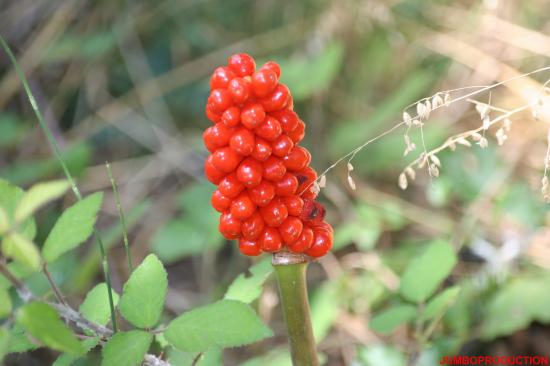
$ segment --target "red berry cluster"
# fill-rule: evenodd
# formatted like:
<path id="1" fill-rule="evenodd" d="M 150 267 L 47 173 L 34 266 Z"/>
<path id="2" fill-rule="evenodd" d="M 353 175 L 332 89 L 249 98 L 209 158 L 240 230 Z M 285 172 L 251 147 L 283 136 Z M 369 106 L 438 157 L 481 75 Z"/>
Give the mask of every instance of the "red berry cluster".
<path id="1" fill-rule="evenodd" d="M 293 101 L 288 87 L 278 82 L 281 72 L 279 64 L 269 61 L 257 71 L 254 59 L 246 54 L 235 54 L 228 59 L 228 65 L 215 70 L 210 80 L 211 92 L 206 105 L 206 115 L 215 124 L 204 131 L 203 138 L 206 147 L 211 153 L 205 163 L 205 174 L 210 181 L 218 186 L 211 198 L 212 205 L 220 214 L 219 230 L 226 239 L 238 239 L 241 253 L 254 257 L 263 251 L 273 253 L 285 250 L 297 253 L 304 253 L 312 257 L 320 257 L 327 253 L 333 243 L 333 228 L 324 221 L 325 208 L 315 200 L 316 194 L 310 188 L 318 175 L 309 165 L 312 157 L 308 150 L 297 145 L 304 138 L 305 124 L 293 110 Z"/>

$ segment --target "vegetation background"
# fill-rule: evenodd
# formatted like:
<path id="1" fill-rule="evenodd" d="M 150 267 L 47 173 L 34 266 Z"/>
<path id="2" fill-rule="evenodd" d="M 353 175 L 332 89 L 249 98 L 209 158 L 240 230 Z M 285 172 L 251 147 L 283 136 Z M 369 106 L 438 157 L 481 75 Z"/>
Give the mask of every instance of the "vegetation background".
<path id="1" fill-rule="evenodd" d="M 280 62 L 284 79 L 294 95 L 295 108 L 308 127 L 304 145 L 312 151 L 314 167 L 320 172 L 357 146 L 398 124 L 407 105 L 442 90 L 489 84 L 550 65 L 550 2 L 542 0 L 429 1 L 411 0 L 326 0 L 282 1 L 212 0 L 112 1 L 0 0 L 0 33 L 12 47 L 69 166 L 84 194 L 103 190 L 105 197 L 97 225 L 108 247 L 114 289 L 119 293 L 129 274 L 114 197 L 104 163 L 110 161 L 126 214 L 133 262 L 138 264 L 152 251 L 167 265 L 169 283 L 165 312 L 167 320 L 191 308 L 221 298 L 229 284 L 252 263 L 218 233 L 216 215 L 208 200 L 213 187 L 203 177 L 202 166 L 206 153 L 200 136 L 209 123 L 204 115 L 209 74 L 233 52 L 246 52 L 259 59 Z M 405 192 L 396 184 L 400 171 L 422 151 L 420 129 L 414 127 L 410 135 L 418 149 L 404 158 L 404 126 L 365 147 L 353 160 L 355 191 L 348 186 L 346 162 L 329 171 L 321 196 L 336 231 L 334 251 L 308 269 L 314 327 L 320 350 L 328 365 L 403 366 L 413 358 L 417 365 L 436 365 L 442 355 L 549 355 L 550 343 L 550 213 L 539 190 L 547 146 L 548 114 L 535 119 L 529 111 L 511 116 L 512 127 L 503 146 L 498 146 L 493 129 L 487 130 L 488 148 L 462 146 L 438 154 L 441 165 L 437 179 L 420 168 Z M 64 176 L 40 129 L 10 61 L 0 52 L 0 177 L 21 187 Z M 201 361 L 201 365 L 243 365 L 289 365 L 276 285 L 271 277 L 253 307 L 277 335 L 251 346 L 217 352 Z M 70 303 L 78 306 L 90 288 L 103 280 L 97 246 L 90 241 L 49 268 Z M 480 117 L 471 102 L 464 100 L 433 112 L 422 128 L 426 148 L 436 148 L 451 135 L 479 127 Z M 545 83 L 550 72 L 541 72 L 473 97 L 507 111 L 530 102 L 522 99 L 528 83 Z M 42 243 L 61 212 L 75 200 L 69 195 L 39 211 L 37 243 Z M 50 365 L 58 354 L 41 348 L 8 356 L 5 365 Z M 434 291 L 419 299 L 406 291 L 433 276 L 447 279 L 436 287 L 440 302 L 427 311 Z M 50 289 L 44 276 L 33 276 L 26 281 L 35 292 L 46 295 Z M 93 352 L 78 365 L 98 365 L 99 352 Z M 186 364 L 183 356 L 172 353 L 173 364 Z M 427 249 L 452 247 L 453 251 Z"/>

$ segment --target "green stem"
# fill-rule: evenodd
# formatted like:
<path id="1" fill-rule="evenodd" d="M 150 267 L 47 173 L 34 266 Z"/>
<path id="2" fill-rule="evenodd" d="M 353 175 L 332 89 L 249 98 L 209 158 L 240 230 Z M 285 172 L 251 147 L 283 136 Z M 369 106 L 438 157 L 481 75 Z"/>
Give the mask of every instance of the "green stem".
<path id="1" fill-rule="evenodd" d="M 306 271 L 309 260 L 304 256 L 287 253 L 276 253 L 273 258 L 273 265 L 278 279 L 280 295 L 284 316 L 287 326 L 289 342 L 293 364 L 295 366 L 318 366 L 319 362 L 317 356 L 316 346 L 313 333 L 308 300 L 306 278 Z"/>

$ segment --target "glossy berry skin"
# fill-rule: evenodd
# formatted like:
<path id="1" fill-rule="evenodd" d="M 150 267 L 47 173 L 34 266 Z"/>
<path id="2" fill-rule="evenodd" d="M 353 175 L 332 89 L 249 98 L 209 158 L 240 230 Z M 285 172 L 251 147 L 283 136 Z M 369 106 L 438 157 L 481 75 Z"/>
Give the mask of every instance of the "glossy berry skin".
<path id="1" fill-rule="evenodd" d="M 263 163 L 263 178 L 270 181 L 277 181 L 283 177 L 286 172 L 286 168 L 284 164 L 282 159 L 271 156 Z"/>
<path id="2" fill-rule="evenodd" d="M 244 106 L 241 111 L 241 122 L 246 128 L 253 129 L 261 125 L 264 120 L 266 116 L 265 109 L 261 104 L 257 103 L 251 103 Z"/>
<path id="3" fill-rule="evenodd" d="M 223 195 L 230 198 L 234 198 L 238 196 L 245 188 L 244 184 L 240 181 L 235 173 L 231 173 L 225 177 L 219 182 L 218 189 Z"/>
<path id="4" fill-rule="evenodd" d="M 255 145 L 255 135 L 249 130 L 245 128 L 241 128 L 234 132 L 231 136 L 229 140 L 229 146 L 238 154 L 244 156 L 248 156 L 253 152 Z"/>
<path id="5" fill-rule="evenodd" d="M 278 110 L 284 108 L 287 103 L 290 96 L 290 92 L 287 86 L 283 84 L 278 84 L 274 90 L 268 95 L 260 100 L 260 102 L 263 106 L 267 112 Z"/>
<path id="6" fill-rule="evenodd" d="M 299 216 L 302 212 L 304 206 L 304 202 L 303 199 L 295 195 L 291 196 L 285 197 L 282 198 L 282 202 L 284 203 L 287 208 L 288 214 L 292 216 Z"/>
<path id="7" fill-rule="evenodd" d="M 236 77 L 235 73 L 231 69 L 227 67 L 217 67 L 214 71 L 212 76 L 210 80 L 210 86 L 211 90 L 218 89 L 226 89 L 232 79 Z"/>
<path id="8" fill-rule="evenodd" d="M 294 175 L 289 173 L 285 173 L 283 177 L 275 183 L 275 189 L 276 195 L 280 197 L 284 197 L 291 196 L 295 194 L 298 187 L 298 179 Z"/>
<path id="9" fill-rule="evenodd" d="M 257 256 L 261 253 L 261 249 L 260 245 L 258 241 L 250 240 L 244 238 L 240 238 L 242 239 L 239 239 L 239 250 L 240 250 L 242 254 L 249 256 Z"/>
<path id="10" fill-rule="evenodd" d="M 237 179 L 247 187 L 250 188 L 257 186 L 261 182 L 263 173 L 263 168 L 261 163 L 256 160 L 252 158 L 247 158 L 242 161 L 237 170 Z"/>
<path id="11" fill-rule="evenodd" d="M 216 211 L 221 212 L 227 211 L 230 207 L 232 202 L 231 198 L 228 197 L 224 195 L 217 189 L 212 193 L 211 199 L 211 203 L 213 207 Z"/>
<path id="12" fill-rule="evenodd" d="M 297 193 L 300 195 L 304 193 L 306 190 L 310 190 L 314 181 L 318 178 L 317 174 L 312 168 L 308 167 L 307 167 L 302 170 L 296 173 L 295 174 L 299 184 L 297 189 Z"/>
<path id="13" fill-rule="evenodd" d="M 223 89 L 216 89 L 211 92 L 208 102 L 212 107 L 213 112 L 222 113 L 228 108 L 232 106 L 232 99 L 231 95 L 227 90 Z"/>
<path id="14" fill-rule="evenodd" d="M 221 119 L 221 115 L 215 111 L 214 112 L 212 105 L 208 103 L 205 109 L 205 113 L 208 119 L 214 123 L 216 123 L 220 121 Z"/>
<path id="15" fill-rule="evenodd" d="M 298 217 L 289 216 L 279 227 L 279 232 L 284 243 L 288 245 L 294 243 L 300 236 L 302 232 L 303 228 L 303 223 Z"/>
<path id="16" fill-rule="evenodd" d="M 314 238 L 314 232 L 310 227 L 304 226 L 302 231 L 298 239 L 288 246 L 290 251 L 296 253 L 302 253 L 309 249 L 312 246 Z"/>
<path id="17" fill-rule="evenodd" d="M 290 137 L 289 137 L 285 134 L 281 134 L 276 140 L 272 142 L 271 146 L 272 154 L 278 157 L 282 158 L 287 155 L 291 151 L 294 146 L 294 143 Z"/>
<path id="18" fill-rule="evenodd" d="M 264 230 L 260 236 L 259 241 L 260 246 L 263 251 L 268 252 L 274 253 L 279 251 L 282 247 L 282 239 L 277 229 L 269 227 L 264 229 Z"/>
<path id="19" fill-rule="evenodd" d="M 288 212 L 287 208 L 282 201 L 278 200 L 273 200 L 265 206 L 260 208 L 259 211 L 263 219 L 267 226 L 272 227 L 277 227 L 281 225 L 284 220 L 288 217 Z"/>
<path id="20" fill-rule="evenodd" d="M 258 137 L 259 138 L 256 138 L 254 149 L 251 155 L 253 158 L 259 161 L 264 161 L 268 159 L 271 155 L 272 153 L 272 149 L 270 144 L 265 140 Z"/>
<path id="21" fill-rule="evenodd" d="M 304 169 L 311 161 L 311 155 L 308 150 L 300 146 L 295 146 L 290 152 L 290 153 L 283 158 L 284 164 L 287 169 L 296 172 Z"/>
<path id="22" fill-rule="evenodd" d="M 294 111 L 287 109 L 275 112 L 271 112 L 270 115 L 276 118 L 280 123 L 282 130 L 287 134 L 295 130 L 298 126 L 300 119 Z"/>
<path id="23" fill-rule="evenodd" d="M 324 219 L 326 211 L 323 205 L 320 203 L 310 199 L 304 199 L 304 205 L 301 213 L 300 214 L 300 218 L 305 222 L 313 226 L 322 222 Z"/>
<path id="24" fill-rule="evenodd" d="M 224 111 L 222 115 L 221 116 L 221 122 L 227 127 L 233 127 L 237 126 L 240 122 L 240 118 L 241 112 L 239 108 L 234 106 L 233 106 Z"/>
<path id="25" fill-rule="evenodd" d="M 281 69 L 279 65 L 276 62 L 272 61 L 268 61 L 262 66 L 260 70 L 265 69 L 267 69 L 273 71 L 278 79 L 280 77 L 281 73 Z"/>
<path id="26" fill-rule="evenodd" d="M 229 57 L 228 62 L 228 67 L 238 76 L 242 77 L 252 75 L 254 72 L 256 67 L 254 59 L 250 56 L 244 53 L 239 53 L 241 54 L 236 54 Z"/>
<path id="27" fill-rule="evenodd" d="M 206 129 L 203 134 L 203 140 L 205 145 L 209 151 L 214 152 L 217 148 L 221 147 L 226 146 L 229 142 L 234 133 L 234 129 L 226 127 L 222 124 L 217 124 Z"/>
<path id="28" fill-rule="evenodd" d="M 267 68 L 262 68 L 252 76 L 251 84 L 255 95 L 259 97 L 265 97 L 274 90 L 277 85 L 278 81 L 278 77 L 274 71 Z"/>
<path id="29" fill-rule="evenodd" d="M 251 87 L 250 82 L 242 78 L 235 78 L 229 83 L 228 90 L 232 98 L 234 103 L 240 104 L 244 103 L 249 97 L 251 93 Z"/>
<path id="30" fill-rule="evenodd" d="M 231 204 L 230 211 L 231 215 L 237 219 L 242 221 L 247 219 L 251 217 L 256 211 L 256 206 L 245 192 L 233 200 Z"/>
<path id="31" fill-rule="evenodd" d="M 288 133 L 288 136 L 292 139 L 295 144 L 297 144 L 304 138 L 305 132 L 305 124 L 303 121 L 299 120 L 295 129 Z"/>
<path id="32" fill-rule="evenodd" d="M 248 190 L 250 197 L 255 204 L 261 207 L 265 206 L 270 203 L 275 196 L 275 188 L 273 184 L 264 180 L 256 186 Z"/>
<path id="33" fill-rule="evenodd" d="M 256 128 L 254 132 L 259 136 L 270 142 L 274 141 L 281 135 L 282 131 L 279 121 L 273 117 L 267 116 L 259 127 Z"/>
<path id="34" fill-rule="evenodd" d="M 212 163 L 216 169 L 225 173 L 229 173 L 235 170 L 238 165 L 242 159 L 242 157 L 229 147 L 224 147 L 216 150 L 212 155 Z"/>
<path id="35" fill-rule="evenodd" d="M 243 238 L 250 240 L 257 240 L 263 231 L 265 227 L 265 223 L 257 210 L 253 215 L 242 223 L 241 230 Z"/>
<path id="36" fill-rule="evenodd" d="M 214 184 L 219 184 L 222 179 L 227 175 L 223 172 L 219 170 L 214 166 L 212 161 L 213 159 L 213 155 L 210 155 L 206 160 L 204 165 L 205 175 L 210 182 Z"/>
<path id="37" fill-rule="evenodd" d="M 239 237 L 241 233 L 241 221 L 236 218 L 229 212 L 224 212 L 220 217 L 219 226 L 219 230 L 225 238 L 230 240 L 235 239 Z"/>
<path id="38" fill-rule="evenodd" d="M 315 258 L 320 257 L 324 255 L 329 251 L 333 244 L 333 237 L 332 233 L 326 230 L 322 230 L 314 229 L 314 238 L 313 243 L 309 249 L 305 253 L 310 256 Z"/>

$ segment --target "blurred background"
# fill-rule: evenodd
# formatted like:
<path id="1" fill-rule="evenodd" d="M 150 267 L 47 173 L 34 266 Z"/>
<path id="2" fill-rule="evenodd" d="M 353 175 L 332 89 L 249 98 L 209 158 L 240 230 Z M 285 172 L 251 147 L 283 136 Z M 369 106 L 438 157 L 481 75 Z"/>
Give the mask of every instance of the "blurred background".
<path id="1" fill-rule="evenodd" d="M 119 292 L 128 275 L 117 211 L 104 163 L 111 162 L 128 222 L 133 260 L 136 264 L 153 251 L 167 264 L 169 279 L 166 318 L 220 298 L 231 281 L 252 263 L 217 232 L 217 215 L 208 202 L 214 187 L 203 177 L 202 167 L 206 154 L 200 134 L 210 123 L 204 115 L 210 73 L 234 52 L 248 52 L 260 61 L 274 60 L 282 64 L 283 80 L 293 92 L 296 110 L 308 126 L 304 145 L 312 151 L 314 168 L 321 172 L 351 150 L 399 123 L 405 107 L 439 91 L 496 83 L 550 65 L 550 2 L 542 0 L 429 1 L 332 0 L 277 1 L 219 0 L 106 1 L 0 0 L 0 33 L 12 47 L 63 154 L 85 193 L 101 190 L 107 194 L 98 225 L 109 248 L 114 288 Z M 349 188 L 345 161 L 330 171 L 320 197 L 336 230 L 334 251 L 308 269 L 313 319 L 320 350 L 328 365 L 405 365 L 412 355 L 417 365 L 436 365 L 442 355 L 549 355 L 550 346 L 550 213 L 541 193 L 550 113 L 527 110 L 513 115 L 502 147 L 496 139 L 497 127 L 485 131 L 488 148 L 462 146 L 439 153 L 439 177 L 431 179 L 425 169 L 417 169 L 415 179 L 404 192 L 397 184 L 399 173 L 426 148 L 435 149 L 451 136 L 481 126 L 480 116 L 472 102 L 465 99 L 433 112 L 421 129 L 413 127 L 408 134 L 418 148 L 404 158 L 404 126 L 366 146 L 353 160 L 356 190 Z M 8 58 L 0 52 L 0 177 L 23 187 L 62 175 Z M 419 338 L 416 317 L 386 311 L 404 301 L 397 292 L 405 267 L 435 239 L 447 240 L 455 247 L 459 260 L 442 288 L 454 286 L 460 290 L 426 334 Z M 278 336 L 252 346 L 207 355 L 199 365 L 289 365 L 276 285 L 270 278 L 255 308 Z M 102 280 L 97 246 L 88 242 L 77 255 L 68 255 L 49 269 L 74 305 L 80 303 L 87 290 Z M 492 105 L 496 114 L 526 105 L 550 76 L 549 70 L 521 78 L 471 98 Z M 41 349 L 8 357 L 6 365 L 50 365 L 56 356 Z M 47 207 L 38 217 L 40 243 L 70 199 Z M 39 276 L 28 281 L 37 294 L 49 291 L 46 279 Z M 174 365 L 190 365 L 184 355 L 174 352 L 168 356 Z M 98 364 L 98 352 L 79 364 Z M 472 90 L 452 92 L 453 99 Z"/>

